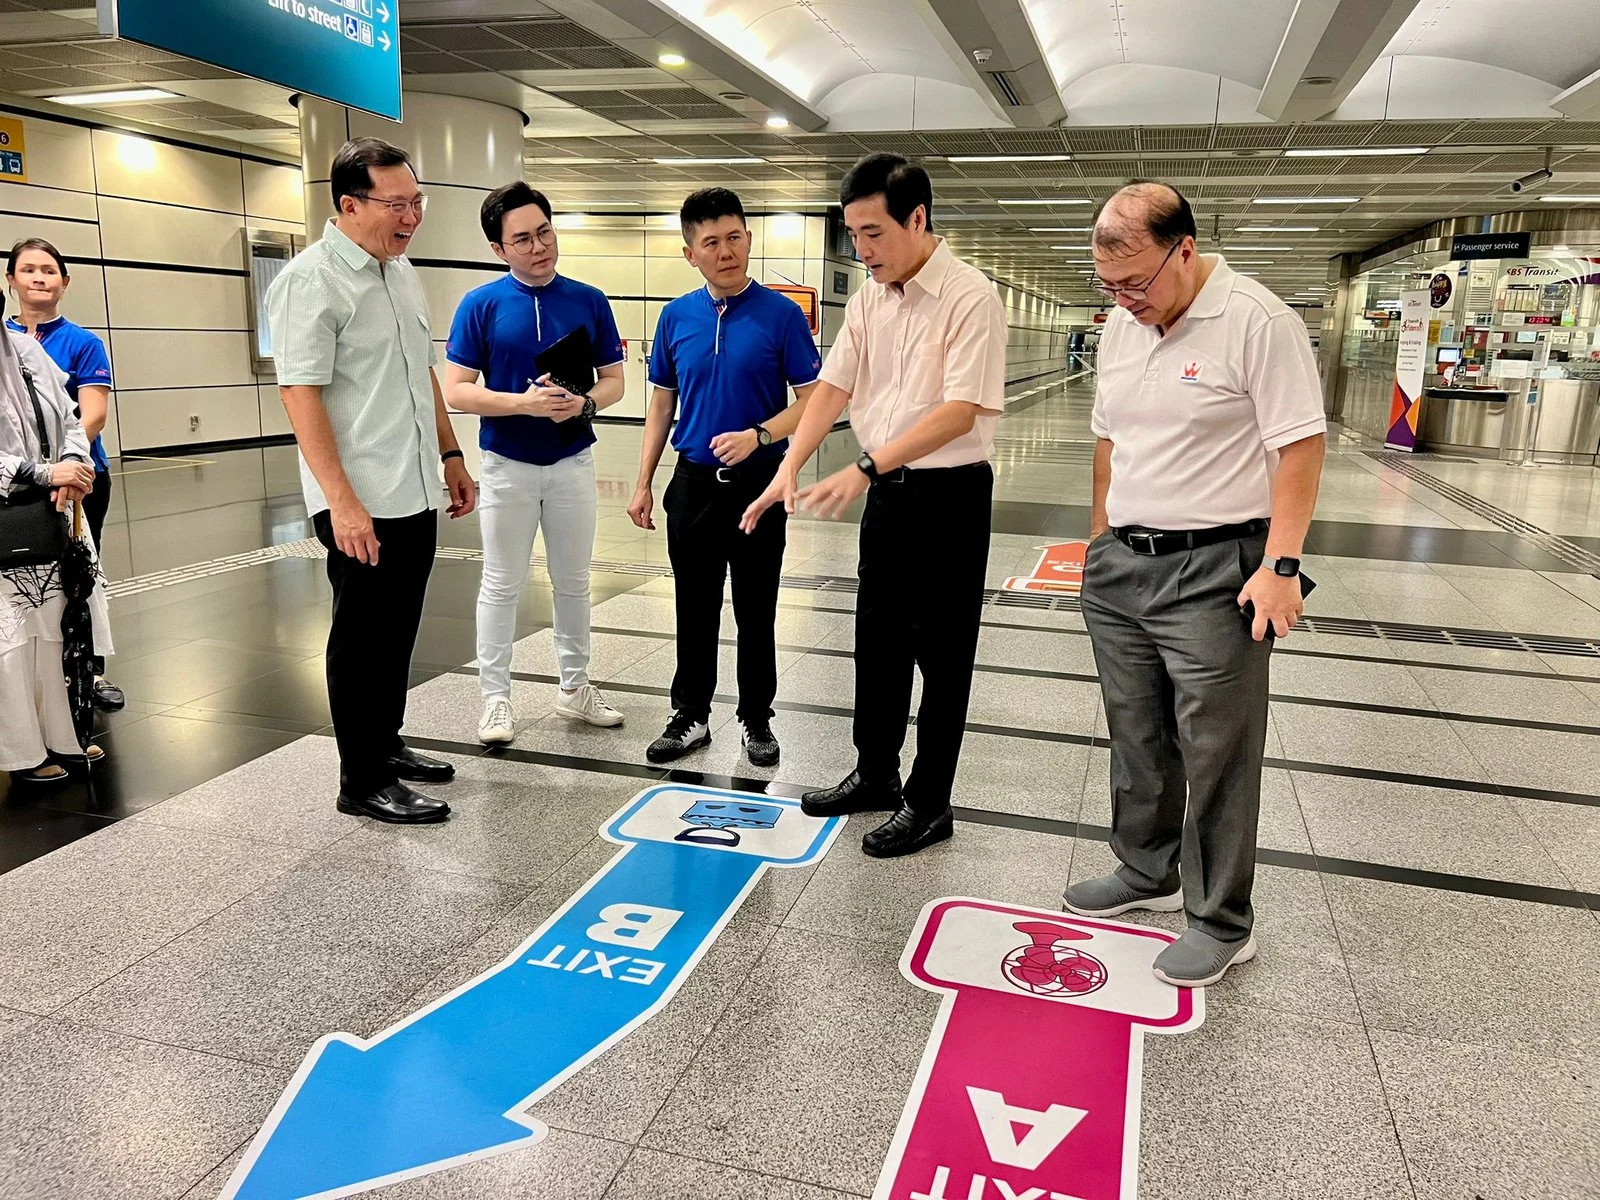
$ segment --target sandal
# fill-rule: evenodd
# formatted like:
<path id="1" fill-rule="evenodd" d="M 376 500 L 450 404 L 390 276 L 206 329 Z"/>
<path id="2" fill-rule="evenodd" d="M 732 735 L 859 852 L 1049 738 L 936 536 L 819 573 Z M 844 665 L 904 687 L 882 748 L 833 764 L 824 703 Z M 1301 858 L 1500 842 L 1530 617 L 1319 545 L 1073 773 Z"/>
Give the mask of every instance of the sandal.
<path id="1" fill-rule="evenodd" d="M 90 745 L 87 749 L 84 756 L 90 766 L 100 762 L 106 757 L 106 753 L 102 748 L 97 745 Z"/>
<path id="2" fill-rule="evenodd" d="M 30 771 L 14 772 L 14 777 L 24 782 L 39 783 L 54 783 L 64 781 L 69 777 L 67 770 L 58 763 L 48 762 L 43 765 Z"/>

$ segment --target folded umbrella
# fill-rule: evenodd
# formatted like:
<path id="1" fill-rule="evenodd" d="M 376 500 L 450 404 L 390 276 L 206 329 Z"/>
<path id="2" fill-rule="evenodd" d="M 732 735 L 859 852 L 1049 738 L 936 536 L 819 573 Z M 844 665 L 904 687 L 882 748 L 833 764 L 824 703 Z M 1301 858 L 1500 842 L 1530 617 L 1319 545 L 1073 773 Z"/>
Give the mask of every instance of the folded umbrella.
<path id="1" fill-rule="evenodd" d="M 61 622 L 63 649 L 63 666 L 71 713 L 80 747 L 87 751 L 93 732 L 96 665 L 92 616 L 89 600 L 100 577 L 99 566 L 83 531 L 81 503 L 75 503 L 72 535 L 59 566 L 59 579 L 65 598 Z"/>

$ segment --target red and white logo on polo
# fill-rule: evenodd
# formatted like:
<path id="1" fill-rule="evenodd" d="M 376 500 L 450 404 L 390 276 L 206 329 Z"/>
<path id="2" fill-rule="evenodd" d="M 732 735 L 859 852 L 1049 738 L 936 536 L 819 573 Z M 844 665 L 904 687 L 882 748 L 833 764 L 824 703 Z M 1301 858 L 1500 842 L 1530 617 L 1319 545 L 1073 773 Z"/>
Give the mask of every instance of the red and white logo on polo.
<path id="1" fill-rule="evenodd" d="M 1181 377 L 1183 382 L 1198 382 L 1200 375 L 1201 367 L 1198 362 L 1188 362 L 1182 369 L 1182 373 Z"/>

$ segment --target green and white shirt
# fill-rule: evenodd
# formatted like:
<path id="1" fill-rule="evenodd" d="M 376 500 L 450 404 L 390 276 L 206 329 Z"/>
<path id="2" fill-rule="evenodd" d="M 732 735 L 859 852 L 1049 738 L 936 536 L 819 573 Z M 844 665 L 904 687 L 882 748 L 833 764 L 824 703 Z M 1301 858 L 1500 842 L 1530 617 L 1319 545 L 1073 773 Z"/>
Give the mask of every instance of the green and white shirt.
<path id="1" fill-rule="evenodd" d="M 267 292 L 267 306 L 278 382 L 282 386 L 318 386 L 330 419 L 343 468 L 362 505 L 376 518 L 402 518 L 439 506 L 439 447 L 430 369 L 436 361 L 426 301 L 414 268 L 402 257 L 381 264 L 329 221 L 322 238 L 284 267 Z M 308 512 L 314 514 L 330 507 L 302 454 L 301 477 Z"/>

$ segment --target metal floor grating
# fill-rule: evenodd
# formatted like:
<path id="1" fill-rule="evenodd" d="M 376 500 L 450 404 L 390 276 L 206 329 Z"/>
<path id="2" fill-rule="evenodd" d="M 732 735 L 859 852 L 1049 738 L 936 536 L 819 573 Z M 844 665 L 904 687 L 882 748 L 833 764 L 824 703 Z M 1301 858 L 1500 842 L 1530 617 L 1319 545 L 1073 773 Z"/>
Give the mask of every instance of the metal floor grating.
<path id="1" fill-rule="evenodd" d="M 1502 650 L 1600 659 L 1600 639 L 1590 639 L 1309 615 L 1302 618 L 1300 628 L 1311 633 L 1401 642 Z M 118 581 L 107 586 L 111 598 L 130 596 L 171 585 L 215 576 L 280 559 L 321 559 L 326 552 L 316 539 L 304 539 L 193 565 Z M 1082 605 L 1077 595 L 1012 592 L 990 587 L 985 590 L 985 607 L 996 610 L 1021 609 L 1081 613 Z M 856 595 L 859 583 L 854 577 L 786 574 L 781 577 L 782 587 L 821 594 Z M 668 578 L 673 574 L 669 565 L 594 559 L 592 570 L 645 578 Z M 436 557 L 452 561 L 470 562 L 483 560 L 480 549 L 440 546 Z M 541 555 L 530 558 L 531 566 L 545 565 Z"/>
<path id="2" fill-rule="evenodd" d="M 1534 547 L 1588 574 L 1600 576 L 1600 557 L 1567 539 L 1539 527 L 1417 467 L 1413 460 L 1414 456 L 1396 452 L 1367 450 L 1365 454 L 1382 465 L 1426 486 L 1443 497 L 1484 518 L 1504 530 L 1517 534 Z"/>

